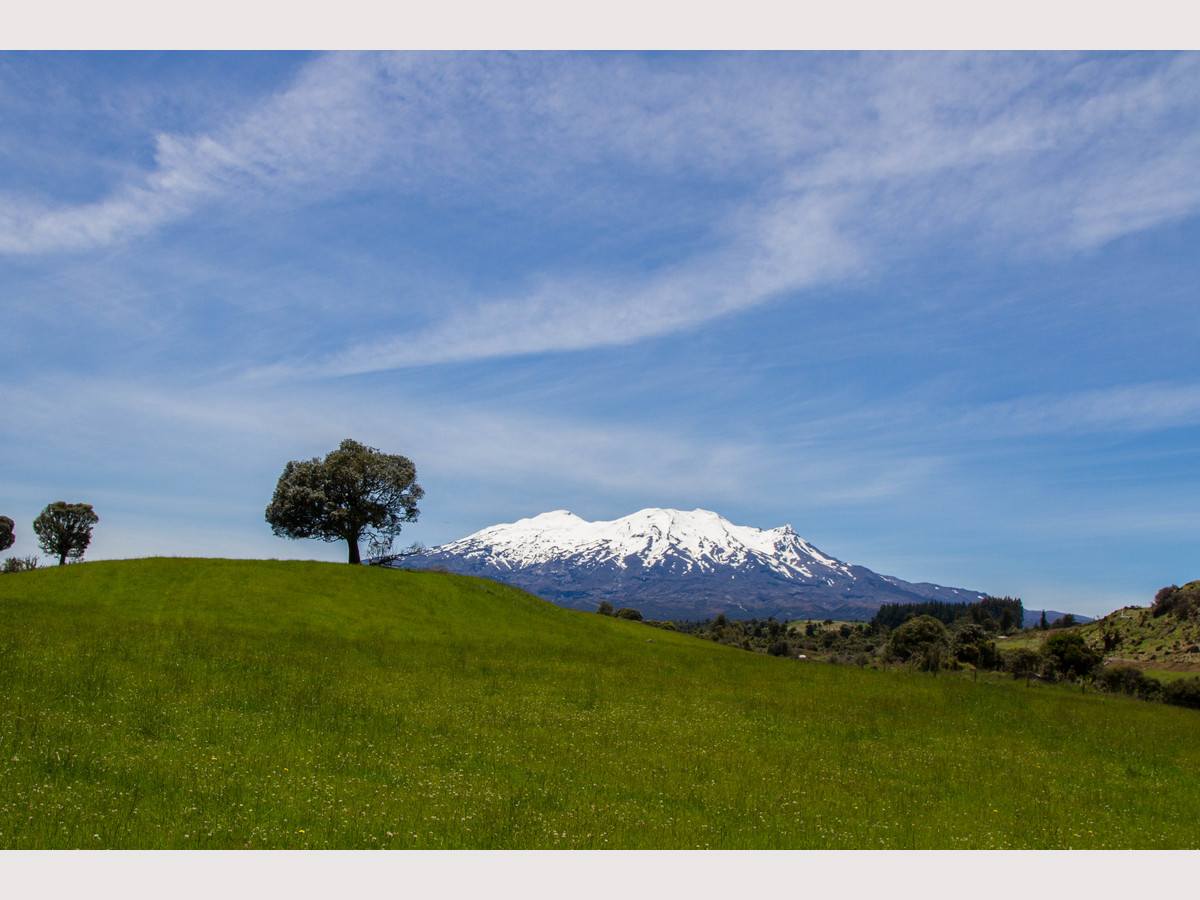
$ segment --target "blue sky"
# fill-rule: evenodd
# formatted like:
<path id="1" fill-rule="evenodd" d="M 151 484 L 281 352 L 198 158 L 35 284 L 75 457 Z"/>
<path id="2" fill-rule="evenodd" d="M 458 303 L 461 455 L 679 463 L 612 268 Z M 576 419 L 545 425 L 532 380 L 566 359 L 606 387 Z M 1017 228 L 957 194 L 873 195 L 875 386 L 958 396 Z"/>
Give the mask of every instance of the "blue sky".
<path id="1" fill-rule="evenodd" d="M 1127 603 L 1148 604 L 1159 587 L 1200 577 L 1200 377 L 1192 358 L 1200 330 L 1200 55 L 1165 53 L 410 53 L 0 53 L 0 460 L 0 512 L 18 521 L 14 555 L 37 552 L 29 521 L 51 500 L 92 502 L 100 518 L 87 559 L 171 555 L 345 559 L 341 545 L 275 539 L 262 514 L 285 462 L 328 453 L 346 436 L 413 459 L 426 494 L 420 519 L 401 538 L 436 545 L 489 525 L 564 507 L 588 519 L 612 519 L 648 506 L 713 509 L 740 525 L 790 525 L 828 554 L 900 577 L 1023 597 L 1026 606 L 1100 614 Z"/>

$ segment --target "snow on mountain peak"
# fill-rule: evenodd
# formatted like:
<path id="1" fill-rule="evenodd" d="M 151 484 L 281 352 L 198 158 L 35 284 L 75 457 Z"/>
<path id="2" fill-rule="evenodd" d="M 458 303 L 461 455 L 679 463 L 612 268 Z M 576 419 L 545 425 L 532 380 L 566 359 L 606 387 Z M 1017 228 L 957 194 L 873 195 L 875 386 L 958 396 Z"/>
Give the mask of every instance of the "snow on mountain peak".
<path id="1" fill-rule="evenodd" d="M 703 572 L 722 567 L 763 566 L 789 578 L 812 578 L 814 566 L 848 573 L 848 566 L 817 551 L 786 525 L 771 530 L 735 525 L 713 511 L 647 508 L 616 520 L 589 522 L 566 510 L 556 510 L 508 524 L 496 525 L 437 549 L 445 552 L 487 556 L 490 561 L 507 569 L 571 558 L 593 563 L 610 562 L 623 568 L 636 560 L 641 567 L 667 566 Z"/>

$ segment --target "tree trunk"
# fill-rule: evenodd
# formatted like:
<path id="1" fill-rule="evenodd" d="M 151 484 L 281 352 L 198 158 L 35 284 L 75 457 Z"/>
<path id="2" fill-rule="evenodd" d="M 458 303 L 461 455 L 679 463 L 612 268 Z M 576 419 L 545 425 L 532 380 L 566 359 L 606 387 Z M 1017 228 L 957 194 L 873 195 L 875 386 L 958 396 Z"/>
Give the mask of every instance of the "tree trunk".
<path id="1" fill-rule="evenodd" d="M 361 564 L 358 543 L 357 539 L 347 538 L 349 550 L 349 563 L 353 565 L 357 565 Z"/>

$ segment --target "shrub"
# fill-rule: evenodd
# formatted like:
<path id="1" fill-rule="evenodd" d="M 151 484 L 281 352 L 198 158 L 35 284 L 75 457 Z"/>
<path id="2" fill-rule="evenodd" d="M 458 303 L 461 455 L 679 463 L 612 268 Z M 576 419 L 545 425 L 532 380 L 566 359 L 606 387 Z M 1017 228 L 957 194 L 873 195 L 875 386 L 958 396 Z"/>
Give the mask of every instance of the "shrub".
<path id="1" fill-rule="evenodd" d="M 1045 643 L 1045 653 L 1048 661 L 1052 664 L 1055 671 L 1069 677 L 1086 678 L 1102 663 L 1102 655 L 1088 646 L 1081 635 L 1074 633 L 1061 633 L 1050 636 Z"/>
<path id="2" fill-rule="evenodd" d="M 1163 701 L 1170 704 L 1193 708 L 1200 709 L 1200 678 L 1189 678 L 1175 681 L 1164 686 L 1162 690 L 1162 697 Z"/>
<path id="3" fill-rule="evenodd" d="M 633 608 L 626 607 L 620 609 L 615 613 L 616 617 L 636 621 L 642 621 L 643 619 L 641 612 Z"/>
<path id="4" fill-rule="evenodd" d="M 1121 693 L 1146 699 L 1153 699 L 1161 694 L 1163 686 L 1155 679 L 1148 676 L 1137 667 L 1128 665 L 1116 665 L 1103 669 L 1097 677 L 1097 682 L 1101 689 L 1113 693 Z"/>
<path id="5" fill-rule="evenodd" d="M 23 558 L 13 557 L 6 558 L 3 563 L 2 570 L 2 574 L 8 574 L 35 569 L 38 567 L 38 558 L 33 556 Z"/>
<path id="6" fill-rule="evenodd" d="M 787 640 L 780 639 L 773 642 L 768 646 L 768 654 L 774 656 L 780 657 L 792 655 L 790 645 Z"/>
<path id="7" fill-rule="evenodd" d="M 949 645 L 948 634 L 943 624 L 934 617 L 925 615 L 910 619 L 898 627 L 892 634 L 889 641 L 889 647 L 893 655 L 902 660 L 908 660 L 915 656 L 931 659 L 936 655 L 940 660 L 940 651 Z"/>
<path id="8" fill-rule="evenodd" d="M 1037 674 L 1043 659 L 1042 654 L 1029 648 L 1020 648 L 1002 653 L 1003 667 L 1011 672 L 1015 679 Z"/>
<path id="9" fill-rule="evenodd" d="M 988 643 L 988 634 L 981 625 L 973 623 L 964 623 L 955 630 L 951 646 L 955 658 L 960 662 L 969 663 L 978 667 L 980 663 L 982 644 Z"/>
<path id="10" fill-rule="evenodd" d="M 1176 598 L 1180 588 L 1176 585 L 1170 585 L 1160 589 L 1156 594 L 1152 608 L 1152 615 L 1156 618 L 1161 616 L 1171 611 L 1174 607 Z"/>
<path id="11" fill-rule="evenodd" d="M 1188 618 L 1200 605 L 1200 582 L 1192 582 L 1182 587 L 1172 586 L 1162 588 L 1156 595 L 1154 604 L 1152 608 L 1152 616 L 1157 617 L 1170 613 L 1179 619 Z"/>
<path id="12" fill-rule="evenodd" d="M 601 601 L 597 609 L 597 614 L 605 616 L 614 616 L 614 609 L 611 603 L 607 601 Z"/>
<path id="13" fill-rule="evenodd" d="M 976 662 L 976 666 L 983 669 L 994 670 L 1001 668 L 1002 663 L 1001 656 L 994 641 L 987 641 L 978 645 L 979 656 Z"/>

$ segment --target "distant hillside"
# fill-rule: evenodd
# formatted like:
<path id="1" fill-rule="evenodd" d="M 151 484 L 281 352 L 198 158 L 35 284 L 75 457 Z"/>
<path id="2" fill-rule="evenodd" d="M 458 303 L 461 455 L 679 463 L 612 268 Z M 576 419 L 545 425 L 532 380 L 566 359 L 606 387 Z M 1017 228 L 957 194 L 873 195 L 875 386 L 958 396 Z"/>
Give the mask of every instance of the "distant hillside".
<path id="1" fill-rule="evenodd" d="M 324 563 L 153 559 L 56 566 L 0 578 L 0 848 L 427 848 L 519 849 L 526 848 L 1182 848 L 1195 846 L 1200 797 L 1197 711 L 1051 686 L 836 666 L 773 658 L 611 617 L 562 609 L 514 588 L 475 578 Z"/>
<path id="2" fill-rule="evenodd" d="M 1024 627 L 1033 627 L 1039 625 L 1043 614 L 1043 610 L 1039 609 L 1034 610 L 1028 609 L 1024 609 Z M 1053 623 L 1069 614 L 1063 612 L 1046 609 L 1044 613 L 1048 624 Z M 1080 624 L 1088 623 L 1094 621 L 1094 618 L 1075 613 L 1077 614 L 1072 614 L 1076 622 Z"/>
<path id="3" fill-rule="evenodd" d="M 1077 629 L 1089 645 L 1103 652 L 1110 663 L 1127 662 L 1136 664 L 1142 668 L 1169 671 L 1200 672 L 1200 580 L 1175 589 L 1165 589 L 1159 592 L 1159 600 L 1147 607 L 1127 607 Z"/>

